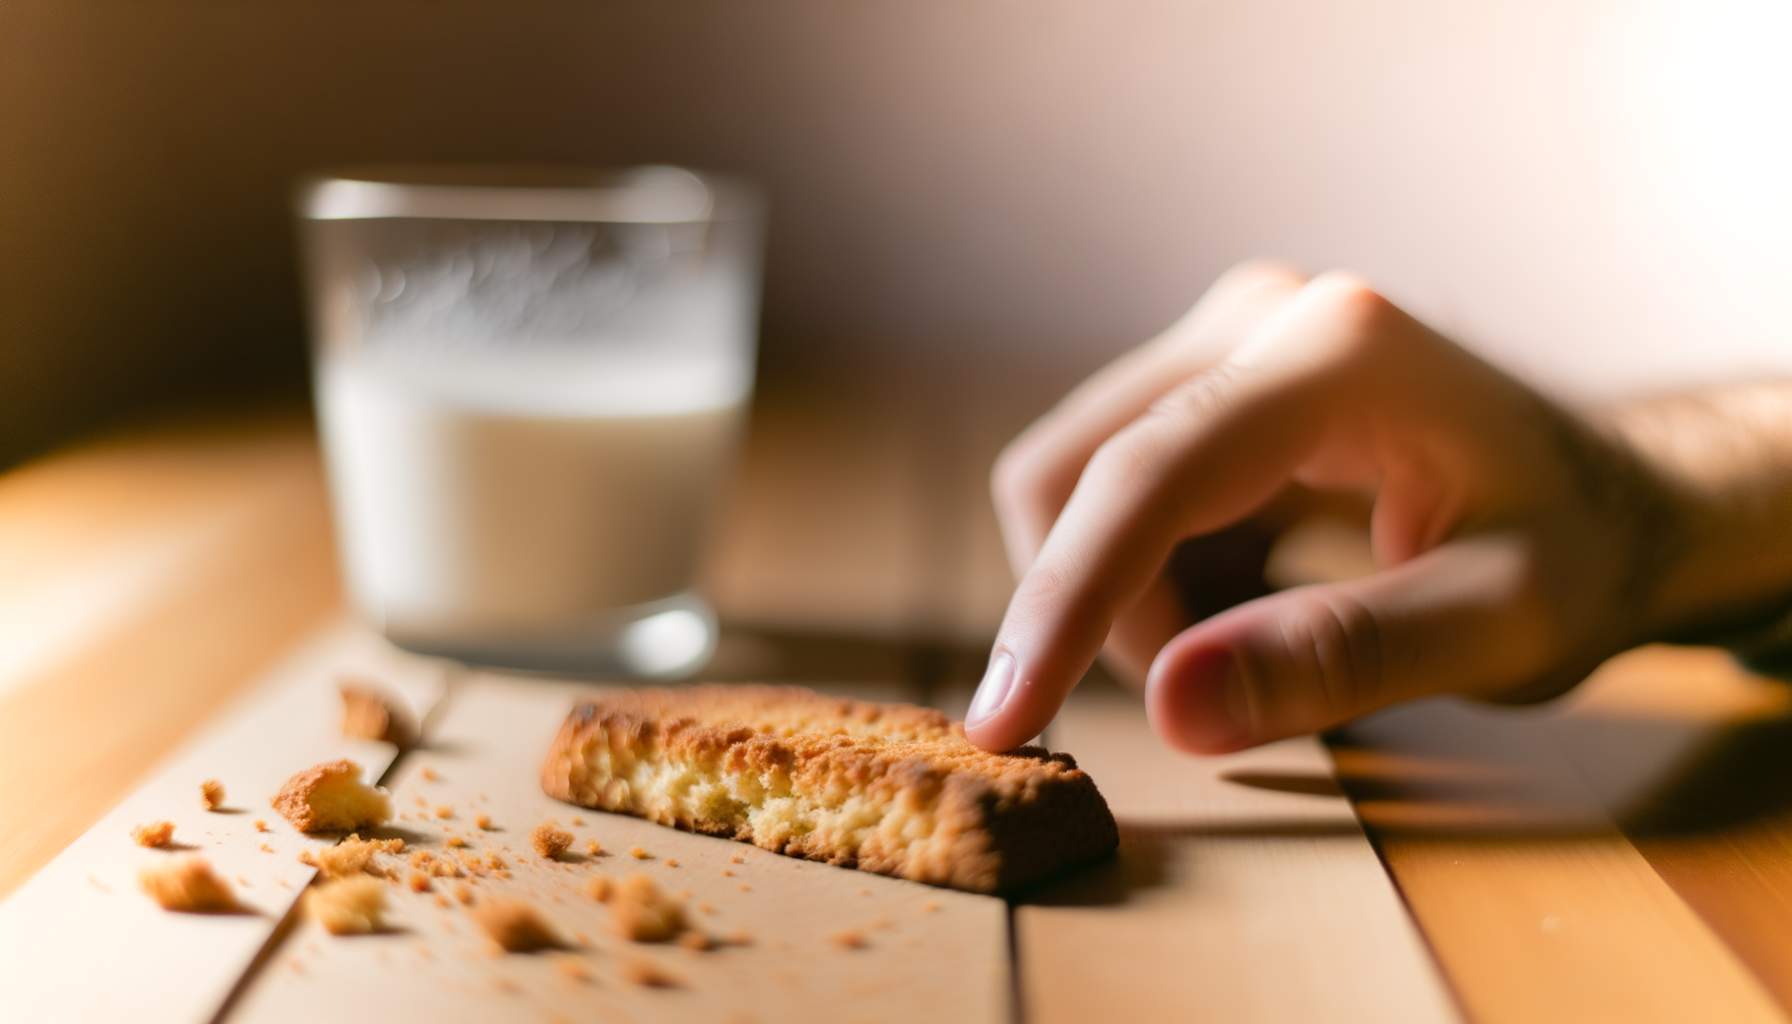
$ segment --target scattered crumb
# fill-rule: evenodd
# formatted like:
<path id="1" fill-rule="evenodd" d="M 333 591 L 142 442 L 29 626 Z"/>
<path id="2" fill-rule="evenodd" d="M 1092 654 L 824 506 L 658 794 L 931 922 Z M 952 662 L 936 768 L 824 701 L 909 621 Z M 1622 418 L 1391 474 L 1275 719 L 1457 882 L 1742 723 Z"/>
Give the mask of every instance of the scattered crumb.
<path id="1" fill-rule="evenodd" d="M 344 735 L 353 738 L 389 742 L 403 750 L 413 745 L 416 733 L 406 712 L 375 687 L 356 680 L 342 680 L 338 687 L 343 707 L 341 728 Z"/>
<path id="2" fill-rule="evenodd" d="M 307 891 L 305 903 L 308 913 L 333 935 L 367 934 L 380 930 L 385 906 L 385 888 L 379 881 L 370 877 L 358 876 L 331 881 Z"/>
<path id="3" fill-rule="evenodd" d="M 681 865 L 677 858 L 666 858 L 665 865 L 670 868 L 677 868 Z"/>
<path id="4" fill-rule="evenodd" d="M 610 900 L 612 929 L 620 936 L 638 942 L 662 942 L 672 939 L 685 930 L 686 922 L 682 903 L 663 894 L 651 877 L 641 874 L 631 874 L 618 883 Z"/>
<path id="5" fill-rule="evenodd" d="M 477 827 L 482 830 L 489 830 L 493 827 L 491 818 L 489 814 L 481 813 L 475 817 L 474 822 Z"/>
<path id="6" fill-rule="evenodd" d="M 867 939 L 861 932 L 853 930 L 846 930 L 832 934 L 828 940 L 842 949 L 855 950 L 866 948 L 869 944 Z"/>
<path id="7" fill-rule="evenodd" d="M 723 938 L 729 945 L 744 946 L 751 945 L 753 941 L 752 935 L 743 929 L 737 929 Z"/>
<path id="8" fill-rule="evenodd" d="M 253 826 L 256 831 L 264 833 L 270 831 L 265 819 L 254 819 Z"/>
<path id="9" fill-rule="evenodd" d="M 924 902 L 921 907 L 922 911 L 928 913 L 933 913 L 937 912 L 941 909 L 941 905 L 939 901 L 930 899 Z"/>
<path id="10" fill-rule="evenodd" d="M 407 880 L 408 887 L 414 892 L 422 893 L 431 890 L 431 882 L 429 876 L 420 872 L 412 871 Z"/>
<path id="11" fill-rule="evenodd" d="M 490 852 L 486 857 L 485 862 L 488 867 L 494 870 L 500 870 L 508 867 L 507 863 L 497 852 Z"/>
<path id="12" fill-rule="evenodd" d="M 198 856 L 188 856 L 145 869 L 139 875 L 139 884 L 164 910 L 193 913 L 227 912 L 237 909 L 238 904 L 228 884 L 216 875 L 208 863 Z"/>
<path id="13" fill-rule="evenodd" d="M 419 795 L 414 798 L 414 802 L 417 807 L 424 808 L 428 807 L 428 801 L 423 795 Z"/>
<path id="14" fill-rule="evenodd" d="M 571 833 L 556 827 L 550 822 L 544 822 L 536 827 L 531 834 L 531 844 L 537 854 L 544 858 L 555 859 L 569 848 L 574 838 Z"/>
<path id="15" fill-rule="evenodd" d="M 643 958 L 631 958 L 620 964 L 620 971 L 624 979 L 635 985 L 652 988 L 677 988 L 682 982 L 651 961 Z"/>
<path id="16" fill-rule="evenodd" d="M 724 877 L 735 877 L 735 872 L 730 869 L 725 868 L 721 870 L 721 875 Z"/>
<path id="17" fill-rule="evenodd" d="M 599 841 L 595 839 L 590 839 L 586 845 L 585 850 L 588 855 L 594 857 L 602 855 L 603 851 L 603 847 Z"/>
<path id="18" fill-rule="evenodd" d="M 175 826 L 172 822 L 164 820 L 138 826 L 131 831 L 132 839 L 139 845 L 151 848 L 166 847 L 172 840 Z"/>
<path id="19" fill-rule="evenodd" d="M 300 862 L 316 868 L 327 878 L 336 879 L 364 873 L 384 876 L 385 874 L 373 860 L 377 854 L 398 854 L 404 850 L 404 841 L 398 838 L 364 840 L 357 834 L 352 834 L 334 846 L 301 852 L 298 858 Z"/>
<path id="20" fill-rule="evenodd" d="M 698 904 L 697 908 L 699 912 L 708 915 L 714 915 L 717 911 L 714 905 L 707 902 L 703 902 Z"/>
<path id="21" fill-rule="evenodd" d="M 437 893 L 434 899 L 435 906 L 444 909 L 451 909 L 452 903 L 446 894 L 441 893 Z M 427 947 L 422 947 L 421 951 L 427 953 Z M 427 886 L 427 878 L 425 882 Z"/>
<path id="22" fill-rule="evenodd" d="M 225 789 L 221 782 L 215 779 L 210 779 L 203 781 L 200 788 L 203 805 L 207 811 L 214 811 L 223 805 L 225 798 Z"/>
<path id="23" fill-rule="evenodd" d="M 580 983 L 589 983 L 593 978 L 588 968 L 576 956 L 562 956 L 555 961 L 555 967 L 558 973 L 569 980 Z"/>
<path id="24" fill-rule="evenodd" d="M 692 898 L 692 891 L 689 889 L 681 889 L 676 894 L 679 899 L 687 901 Z"/>
<path id="25" fill-rule="evenodd" d="M 465 848 L 468 844 L 467 840 L 459 836 L 448 836 L 444 843 L 445 846 L 451 848 Z"/>
<path id="26" fill-rule="evenodd" d="M 487 900 L 471 912 L 476 922 L 491 940 L 506 952 L 528 952 L 555 947 L 560 944 L 551 927 L 530 904 L 514 900 Z"/>
<path id="27" fill-rule="evenodd" d="M 751 885 L 743 882 L 739 884 L 738 889 L 745 894 L 753 891 Z"/>
<path id="28" fill-rule="evenodd" d="M 448 805 L 439 805 L 434 808 L 434 816 L 438 819 L 450 819 L 454 817 L 454 811 L 452 807 Z"/>
<path id="29" fill-rule="evenodd" d="M 706 934 L 694 929 L 685 931 L 680 937 L 678 943 L 683 948 L 695 952 L 704 952 L 713 949 L 716 943 Z"/>
<path id="30" fill-rule="evenodd" d="M 628 852 L 631 857 L 638 860 L 644 860 L 651 859 L 651 854 L 641 847 L 637 845 L 630 848 Z"/>
<path id="31" fill-rule="evenodd" d="M 456 885 L 454 892 L 455 899 L 462 905 L 469 905 L 473 902 L 474 896 L 472 889 L 467 883 L 461 882 Z"/>
<path id="32" fill-rule="evenodd" d="M 275 852 L 274 848 L 269 843 L 264 842 L 259 845 L 259 849 L 261 852 L 271 854 Z"/>
<path id="33" fill-rule="evenodd" d="M 392 810 L 386 791 L 361 783 L 361 767 L 348 759 L 320 764 L 300 772 L 289 778 L 273 801 L 273 807 L 302 832 L 344 831 L 382 824 L 391 817 Z"/>
<path id="34" fill-rule="evenodd" d="M 441 777 L 438 771 L 431 767 L 426 766 L 421 769 L 421 777 L 426 781 L 434 782 L 439 781 Z"/>
<path id="35" fill-rule="evenodd" d="M 606 902 L 610 899 L 613 892 L 613 886 L 611 880 L 607 877 L 599 875 L 591 877 L 585 885 L 585 893 L 598 902 Z"/>
<path id="36" fill-rule="evenodd" d="M 868 928 L 875 930 L 892 930 L 896 927 L 894 921 L 886 915 L 880 915 L 868 923 Z"/>
<path id="37" fill-rule="evenodd" d="M 744 855 L 737 853 L 731 855 L 730 862 L 734 864 L 744 864 L 745 860 Z"/>

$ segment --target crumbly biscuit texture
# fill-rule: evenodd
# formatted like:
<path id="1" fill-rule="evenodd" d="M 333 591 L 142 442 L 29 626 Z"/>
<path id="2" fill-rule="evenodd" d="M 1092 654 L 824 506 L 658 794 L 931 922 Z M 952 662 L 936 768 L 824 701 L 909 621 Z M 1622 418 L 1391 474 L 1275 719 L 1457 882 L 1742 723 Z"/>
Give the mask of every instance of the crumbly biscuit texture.
<path id="1" fill-rule="evenodd" d="M 163 820 L 138 826 L 132 830 L 132 837 L 137 844 L 145 847 L 158 848 L 167 846 L 172 840 L 175 828 L 174 823 Z"/>
<path id="2" fill-rule="evenodd" d="M 335 935 L 369 934 L 380 930 L 385 906 L 385 885 L 377 879 L 363 875 L 327 882 L 308 891 L 305 900 L 307 910 L 326 930 Z"/>
<path id="3" fill-rule="evenodd" d="M 544 822 L 536 827 L 531 834 L 531 844 L 536 853 L 543 858 L 553 859 L 564 853 L 572 844 L 574 837 L 570 832 L 560 829 L 550 822 Z"/>
<path id="4" fill-rule="evenodd" d="M 416 730 L 407 713 L 377 687 L 360 680 L 345 679 L 338 684 L 343 707 L 342 732 L 347 737 L 392 743 L 401 749 L 411 748 L 416 738 Z"/>
<path id="5" fill-rule="evenodd" d="M 687 929 L 683 901 L 664 894 L 650 877 L 643 874 L 631 874 L 620 881 L 611 893 L 597 898 L 609 903 L 613 930 L 620 936 L 636 942 L 665 942 L 677 937 Z"/>
<path id="6" fill-rule="evenodd" d="M 206 810 L 215 811 L 222 806 L 226 797 L 226 792 L 222 783 L 215 779 L 208 779 L 201 783 L 201 793 L 202 803 Z"/>
<path id="7" fill-rule="evenodd" d="M 321 764 L 297 773 L 288 780 L 273 800 L 274 808 L 302 832 L 346 831 L 384 824 L 392 815 L 389 797 L 385 792 L 362 782 L 360 765 L 345 759 Z"/>
<path id="8" fill-rule="evenodd" d="M 207 862 L 198 856 L 187 856 L 144 869 L 139 876 L 140 885 L 164 910 L 191 913 L 217 913 L 235 910 L 238 904 L 228 884 L 216 874 Z"/>
<path id="9" fill-rule="evenodd" d="M 969 891 L 1011 891 L 1114 851 L 1118 837 L 1113 817 L 1092 781 L 1069 756 L 1029 747 L 1006 755 L 985 752 L 965 740 L 961 726 L 934 710 L 829 697 L 793 687 L 716 685 L 616 691 L 578 705 L 563 724 L 540 771 L 546 793 L 574 804 L 644 817 L 664 825 L 750 842 L 767 850 Z"/>
<path id="10" fill-rule="evenodd" d="M 509 899 L 494 899 L 480 903 L 470 911 L 476 922 L 489 938 L 506 952 L 531 952 L 560 946 L 560 940 L 552 928 L 534 907 L 521 901 Z"/>
<path id="11" fill-rule="evenodd" d="M 378 839 L 363 839 L 357 834 L 352 834 L 336 845 L 302 852 L 298 860 L 317 869 L 327 878 L 335 879 L 350 877 L 365 873 L 383 877 L 388 873 L 379 867 L 375 859 L 378 854 L 400 854 L 404 849 L 405 843 L 401 838 Z"/>

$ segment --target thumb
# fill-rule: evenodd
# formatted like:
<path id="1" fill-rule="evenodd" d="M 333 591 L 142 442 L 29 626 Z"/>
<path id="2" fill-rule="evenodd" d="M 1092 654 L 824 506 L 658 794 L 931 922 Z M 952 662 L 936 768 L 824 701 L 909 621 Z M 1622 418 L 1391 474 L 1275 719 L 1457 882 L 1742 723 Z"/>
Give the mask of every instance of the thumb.
<path id="1" fill-rule="evenodd" d="M 1190 752 L 1223 753 L 1290 736 L 1313 733 L 1396 702 L 1441 693 L 1487 695 L 1518 682 L 1543 663 L 1544 631 L 1535 627 L 1524 551 L 1512 537 L 1491 535 L 1452 542 L 1384 572 L 1345 582 L 1296 588 L 1244 604 L 1178 633 L 1156 656 L 1147 678 L 1146 705 L 1154 729 L 1169 746 Z"/>

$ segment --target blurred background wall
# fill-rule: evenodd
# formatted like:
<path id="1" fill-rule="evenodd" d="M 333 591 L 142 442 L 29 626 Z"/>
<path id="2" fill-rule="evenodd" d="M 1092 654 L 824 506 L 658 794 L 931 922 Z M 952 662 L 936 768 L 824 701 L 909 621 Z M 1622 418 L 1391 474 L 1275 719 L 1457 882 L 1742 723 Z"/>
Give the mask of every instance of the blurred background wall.
<path id="1" fill-rule="evenodd" d="M 1072 379 L 1169 322 L 1227 263 L 1258 254 L 1360 270 L 1482 352 L 1563 391 L 1599 391 L 1792 368 L 1791 4 L 1523 1 L 1507 3 L 1095 0 L 618 0 L 216 2 L 212 0 L 5 0 L 0 22 L 0 461 L 147 404 L 303 387 L 303 337 L 288 211 L 289 182 L 304 169 L 354 161 L 496 159 L 683 162 L 746 173 L 768 186 L 774 209 L 764 325 L 766 372 L 843 380 L 896 364 L 990 388 Z"/>

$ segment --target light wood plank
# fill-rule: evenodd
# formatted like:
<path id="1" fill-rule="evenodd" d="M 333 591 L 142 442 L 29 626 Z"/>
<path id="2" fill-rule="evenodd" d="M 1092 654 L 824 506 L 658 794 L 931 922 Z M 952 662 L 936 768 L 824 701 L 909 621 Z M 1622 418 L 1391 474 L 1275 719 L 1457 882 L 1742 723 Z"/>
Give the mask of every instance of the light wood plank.
<path id="1" fill-rule="evenodd" d="M 1465 1008 L 1475 1019 L 1490 1022 L 1574 1019 L 1755 1021 L 1783 1019 L 1768 992 L 1623 833 L 1605 796 L 1570 751 L 1577 729 L 1563 720 L 1618 677 L 1609 674 L 1590 683 L 1582 695 L 1548 711 L 1512 712 L 1441 701 L 1395 710 L 1349 728 L 1335 742 L 1341 776 Z"/>
<path id="2" fill-rule="evenodd" d="M 1008 1020 L 1006 950 L 999 941 L 1006 907 L 999 901 L 782 857 L 746 845 L 679 832 L 631 818 L 586 811 L 554 802 L 541 794 L 535 772 L 548 741 L 582 687 L 484 675 L 456 688 L 438 722 L 432 750 L 401 767 L 394 788 L 417 847 L 435 847 L 450 831 L 471 837 L 476 849 L 495 848 L 515 866 L 513 879 L 478 881 L 479 900 L 499 893 L 530 900 L 566 934 L 570 948 L 558 955 L 493 957 L 459 905 L 441 909 L 432 895 L 394 891 L 396 928 L 390 935 L 332 940 L 304 922 L 237 1004 L 232 1020 L 307 1021 L 336 1018 L 447 1019 L 787 1020 L 909 1021 L 919 1019 Z M 608 909 L 583 895 L 580 886 L 593 874 L 619 875 L 640 870 L 716 909 L 695 918 L 718 934 L 745 928 L 753 944 L 699 954 L 627 943 L 607 931 Z M 569 826 L 582 844 L 595 837 L 613 854 L 564 864 L 544 862 L 526 852 L 528 831 L 547 818 Z M 642 955 L 682 980 L 677 990 L 641 989 L 622 980 L 619 964 Z M 843 950 L 828 939 L 842 930 L 860 930 L 870 942 L 863 950 Z M 447 823 L 413 807 L 415 798 L 455 808 L 456 820 Z M 489 811 L 502 831 L 485 833 L 466 825 L 475 811 Z M 590 982 L 568 980 L 557 963 L 570 958 L 593 976 Z M 642 862 L 618 853 L 638 844 L 654 857 Z M 439 773 L 439 782 L 422 778 L 425 765 Z"/>
<path id="3" fill-rule="evenodd" d="M 315 447 L 303 418 L 283 416 L 209 420 L 128 431 L 0 476 L 0 569 L 8 579 L 0 613 L 0 895 L 17 885 L 133 787 L 146 770 L 285 649 L 323 621 L 336 603 L 337 584 Z M 53 765 L 58 785 L 44 786 L 40 772 Z"/>
<path id="4" fill-rule="evenodd" d="M 296 861 L 298 852 L 327 842 L 296 833 L 268 804 L 289 774 L 321 761 L 350 756 L 376 778 L 396 758 L 391 745 L 343 738 L 336 681 L 342 674 L 375 678 L 422 717 L 440 695 L 443 666 L 400 654 L 362 631 L 345 627 L 327 630 L 256 685 L 219 720 L 176 754 L 0 906 L 0 987 L 9 1020 L 203 1020 L 211 1018 L 287 913 L 313 872 Z M 175 853 L 138 848 L 129 837 L 132 826 L 162 819 L 176 822 L 175 841 L 203 856 L 235 887 L 248 912 L 231 916 L 165 913 L 137 889 L 137 872 Z M 206 812 L 199 801 L 199 782 L 215 776 L 227 787 L 226 811 Z M 30 778 L 54 794 L 60 778 L 40 767 Z M 271 831 L 257 831 L 255 820 L 264 818 Z"/>
<path id="5" fill-rule="evenodd" d="M 1118 863 L 1042 891 L 1015 910 L 1022 1005 L 1032 1021 L 1203 1019 L 1234 1021 L 1444 1021 L 1456 1019 L 1452 1004 L 1397 894 L 1334 781 L 1325 752 L 1315 740 L 1291 740 L 1226 758 L 1196 759 L 1171 754 L 1151 737 L 1136 697 L 1084 685 L 1050 729 L 1052 746 L 1071 751 L 1095 779 L 1123 826 Z"/>

